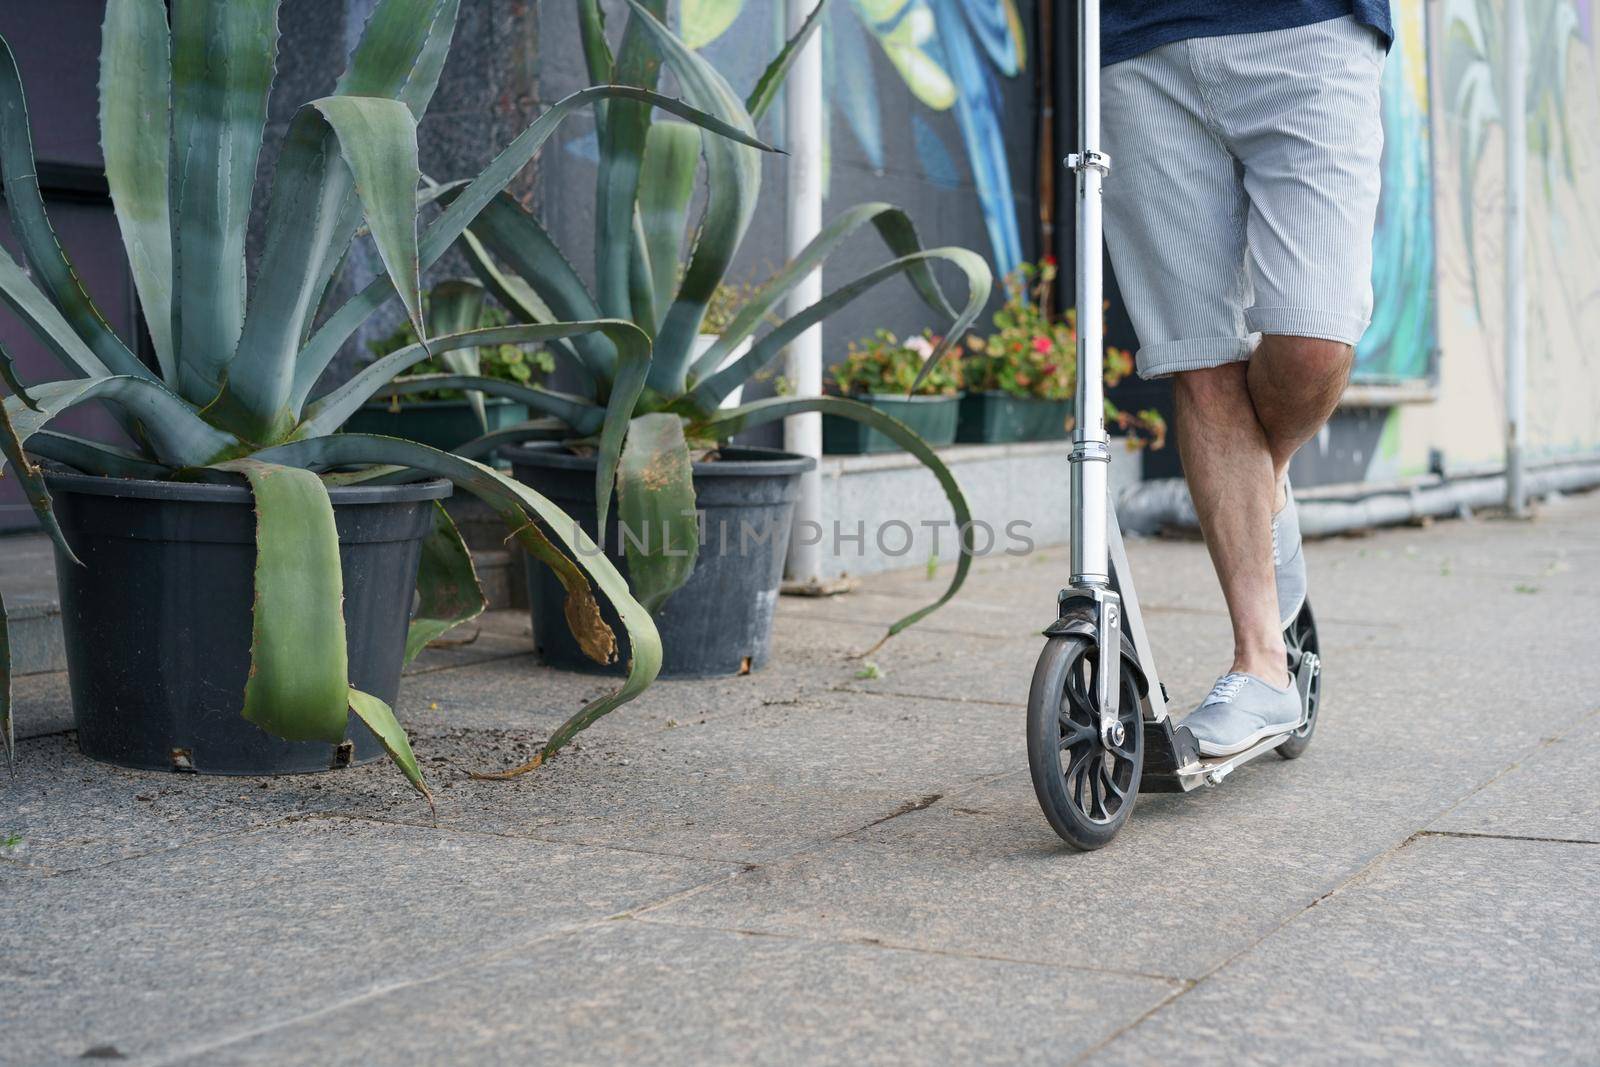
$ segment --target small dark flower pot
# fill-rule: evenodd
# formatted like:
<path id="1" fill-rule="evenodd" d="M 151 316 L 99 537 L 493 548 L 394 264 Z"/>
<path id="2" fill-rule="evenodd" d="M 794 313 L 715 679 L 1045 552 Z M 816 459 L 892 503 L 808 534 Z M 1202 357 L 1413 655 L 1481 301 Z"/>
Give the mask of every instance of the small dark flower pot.
<path id="1" fill-rule="evenodd" d="M 960 407 L 960 396 L 905 396 L 894 394 L 868 394 L 851 397 L 904 423 L 933 447 L 954 443 Z M 886 436 L 858 422 L 832 414 L 823 414 L 823 452 L 832 456 L 900 451 L 900 446 Z"/>
<path id="2" fill-rule="evenodd" d="M 966 394 L 962 399 L 956 441 L 966 443 L 1011 443 L 1033 441 L 1063 440 L 1069 435 L 1066 425 L 1073 412 L 1073 399 L 1053 400 L 1015 396 L 999 391 Z"/>
<path id="3" fill-rule="evenodd" d="M 253 501 L 246 487 L 118 479 L 52 472 L 47 479 L 62 529 L 84 566 L 56 557 L 68 673 L 80 749 L 91 758 L 128 767 L 246 775 L 310 772 L 375 759 L 384 753 L 374 737 L 354 716 L 344 745 L 284 741 L 241 717 L 250 659 L 255 553 Z M 448 496 L 452 486 L 443 480 L 400 486 L 356 486 L 330 489 L 340 539 L 350 683 L 393 705 L 398 689 L 422 541 L 432 524 L 432 501 Z"/>
<path id="4" fill-rule="evenodd" d="M 669 597 L 654 617 L 663 645 L 662 677 L 726 676 L 761 668 L 769 659 L 772 624 L 801 474 L 815 466 L 810 458 L 762 448 L 724 447 L 715 461 L 697 462 L 692 468 L 697 508 L 704 513 L 705 539 L 688 582 Z M 575 456 L 556 443 L 505 449 L 515 477 L 557 504 L 597 541 L 594 457 Z M 629 657 L 625 632 L 609 601 L 599 595 L 602 615 L 618 636 L 620 662 L 607 668 L 586 657 L 572 636 L 563 614 L 564 590 L 549 568 L 530 559 L 527 579 L 534 640 L 544 661 L 555 667 L 592 672 L 621 673 Z M 627 572 L 614 497 L 610 505 L 611 524 L 603 550 L 624 577 Z"/>
<path id="5" fill-rule="evenodd" d="M 450 451 L 485 433 L 468 399 L 403 401 L 397 406 L 387 401 L 377 401 L 363 405 L 345 422 L 345 432 L 382 435 L 407 439 L 445 451 Z M 484 397 L 484 406 L 488 433 L 528 420 L 528 408 L 524 405 L 501 397 Z"/>

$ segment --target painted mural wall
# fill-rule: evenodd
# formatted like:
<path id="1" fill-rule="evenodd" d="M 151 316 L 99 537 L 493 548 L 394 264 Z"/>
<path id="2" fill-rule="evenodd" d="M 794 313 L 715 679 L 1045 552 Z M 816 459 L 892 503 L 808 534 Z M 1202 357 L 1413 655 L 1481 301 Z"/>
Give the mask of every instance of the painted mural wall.
<path id="1" fill-rule="evenodd" d="M 1390 418 L 1375 465 L 1403 474 L 1426 470 L 1433 449 L 1452 465 L 1492 463 L 1502 459 L 1504 443 L 1504 262 L 1505 144 L 1502 124 L 1504 5 L 1473 0 L 1445 0 L 1429 5 L 1430 64 L 1435 103 L 1433 121 L 1439 357 L 1437 402 L 1398 408 Z M 1528 443 L 1531 455 L 1552 457 L 1600 448 L 1600 195 L 1600 52 L 1593 0 L 1528 0 L 1528 231 L 1525 251 L 1528 293 Z"/>

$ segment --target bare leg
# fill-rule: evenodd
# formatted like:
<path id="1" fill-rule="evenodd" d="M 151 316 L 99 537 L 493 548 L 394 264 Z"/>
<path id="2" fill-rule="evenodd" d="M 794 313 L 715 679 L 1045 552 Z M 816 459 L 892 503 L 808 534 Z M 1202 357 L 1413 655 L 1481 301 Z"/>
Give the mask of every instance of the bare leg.
<path id="1" fill-rule="evenodd" d="M 1351 347 L 1340 342 L 1291 336 L 1266 335 L 1248 363 L 1247 383 L 1255 411 L 1271 449 L 1276 489 L 1274 511 L 1286 502 L 1285 489 L 1288 465 L 1295 452 L 1322 428 L 1334 410 L 1348 380 L 1354 353 Z"/>
<path id="2" fill-rule="evenodd" d="M 1249 362 L 1178 374 L 1175 384 L 1179 449 L 1200 524 L 1229 609 L 1235 644 L 1232 670 L 1248 673 L 1280 687 L 1288 684 L 1283 641 L 1279 625 L 1271 541 L 1271 515 L 1281 501 L 1283 479 L 1294 451 L 1318 431 L 1333 409 L 1348 374 L 1351 357 L 1349 346 L 1315 339 L 1266 336 Z"/>

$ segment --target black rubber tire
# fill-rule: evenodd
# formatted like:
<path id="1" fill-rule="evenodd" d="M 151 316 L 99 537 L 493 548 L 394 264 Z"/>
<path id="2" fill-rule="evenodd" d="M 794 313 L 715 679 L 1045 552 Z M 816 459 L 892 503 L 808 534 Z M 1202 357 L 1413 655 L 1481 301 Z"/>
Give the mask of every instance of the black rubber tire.
<path id="1" fill-rule="evenodd" d="M 1296 676 L 1300 662 L 1300 656 L 1306 651 L 1321 655 L 1315 618 L 1308 599 L 1296 617 L 1285 630 L 1284 634 L 1288 655 L 1288 669 L 1292 679 Z M 1316 727 L 1322 689 L 1322 672 L 1320 668 L 1311 681 L 1309 696 L 1309 712 L 1306 723 L 1274 750 L 1284 759 L 1295 759 L 1302 755 L 1309 745 Z"/>
<path id="2" fill-rule="evenodd" d="M 1062 839 L 1079 850 L 1095 850 L 1111 842 L 1131 813 L 1139 791 L 1144 743 L 1139 696 L 1133 674 L 1124 666 L 1118 712 L 1126 730 L 1124 745 L 1110 755 L 1101 743 L 1091 707 L 1099 651 L 1097 643 L 1085 636 L 1050 637 L 1037 663 L 1030 692 L 1027 731 L 1030 769 L 1036 795 L 1049 824 Z M 1068 747 L 1068 730 L 1064 717 L 1074 723 L 1072 734 L 1080 739 Z M 1089 778 L 1094 759 L 1100 762 L 1100 773 Z M 1086 738 L 1081 731 L 1085 725 L 1091 729 Z M 1063 769 L 1063 748 L 1069 753 Z"/>

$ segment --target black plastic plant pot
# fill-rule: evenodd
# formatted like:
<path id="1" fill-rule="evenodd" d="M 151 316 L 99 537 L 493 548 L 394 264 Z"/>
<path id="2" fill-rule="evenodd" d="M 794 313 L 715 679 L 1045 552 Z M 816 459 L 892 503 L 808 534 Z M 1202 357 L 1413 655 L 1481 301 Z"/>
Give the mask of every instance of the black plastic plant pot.
<path id="1" fill-rule="evenodd" d="M 250 659 L 255 556 L 253 500 L 245 486 L 145 481 L 55 473 L 46 476 L 61 526 L 83 565 L 56 557 L 70 687 L 80 749 L 91 758 L 128 767 L 240 775 L 288 774 L 323 770 L 379 758 L 383 748 L 353 715 L 344 744 L 284 741 L 241 717 Z M 423 537 L 432 528 L 431 502 L 450 495 L 451 485 L 440 480 L 400 486 L 355 486 L 330 489 L 340 541 L 350 682 L 393 705 L 398 689 Z"/>
<path id="2" fill-rule="evenodd" d="M 667 599 L 654 617 L 663 645 L 662 677 L 728 676 L 763 667 L 770 655 L 772 625 L 801 475 L 816 464 L 811 458 L 762 448 L 724 447 L 716 459 L 692 464 L 697 509 L 703 512 L 703 538 L 689 581 Z M 515 477 L 559 505 L 596 542 L 595 458 L 574 455 L 558 444 L 540 444 L 504 450 Z M 602 615 L 618 636 L 619 662 L 607 668 L 586 657 L 571 634 L 563 612 L 564 590 L 548 567 L 529 560 L 527 578 L 534 641 L 544 661 L 553 667 L 590 672 L 622 673 L 629 656 L 626 635 L 611 605 L 600 597 Z M 627 575 L 617 502 L 613 496 L 604 551 L 618 569 Z M 646 536 L 661 537 L 659 530 L 629 532 L 637 541 Z"/>
<path id="3" fill-rule="evenodd" d="M 933 447 L 954 443 L 960 407 L 960 396 L 911 396 L 880 394 L 869 394 L 851 397 L 904 423 Z M 829 413 L 823 416 L 823 452 L 832 455 L 849 455 L 898 451 L 901 447 L 886 436 L 858 422 Z"/>
<path id="4" fill-rule="evenodd" d="M 346 432 L 399 437 L 446 451 L 450 451 L 487 432 L 467 399 L 403 401 L 397 405 L 385 400 L 362 405 L 346 422 L 343 428 Z M 500 397 L 484 397 L 484 408 L 487 431 L 494 431 L 528 420 L 527 406 Z"/>
<path id="5" fill-rule="evenodd" d="M 1072 414 L 1073 402 L 1071 398 L 1056 400 L 1015 396 L 1002 392 L 967 393 L 961 400 L 956 440 L 963 443 L 1008 443 L 1061 440 L 1068 436 L 1067 421 Z"/>

